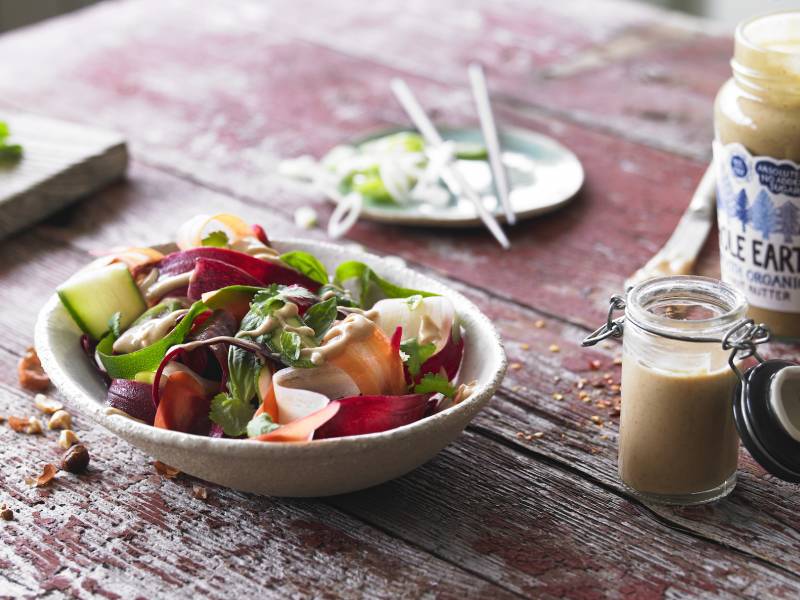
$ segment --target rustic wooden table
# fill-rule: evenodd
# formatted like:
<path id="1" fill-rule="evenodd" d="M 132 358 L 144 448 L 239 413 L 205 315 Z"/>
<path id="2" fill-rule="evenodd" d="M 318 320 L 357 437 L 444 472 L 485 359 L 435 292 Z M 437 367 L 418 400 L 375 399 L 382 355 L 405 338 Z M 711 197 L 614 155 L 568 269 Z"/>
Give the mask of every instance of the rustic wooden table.
<path id="1" fill-rule="evenodd" d="M 703 596 L 796 597 L 800 594 L 800 516 L 797 487 L 774 480 L 742 451 L 739 484 L 730 498 L 713 506 L 681 509 L 644 505 L 631 498 L 616 478 L 617 420 L 609 390 L 588 385 L 589 402 L 579 396 L 578 381 L 619 376 L 617 345 L 583 351 L 578 341 L 602 319 L 608 296 L 663 243 L 673 229 L 709 157 L 712 95 L 729 74 L 730 35 L 715 35 L 711 25 L 626 3 L 573 0 L 437 1 L 329 2 L 156 0 L 112 2 L 0 37 L 0 108 L 16 108 L 116 128 L 129 137 L 133 160 L 128 179 L 0 245 L 1 414 L 32 415 L 31 394 L 18 388 L 14 364 L 31 341 L 36 312 L 56 285 L 87 259 L 86 250 L 130 243 L 155 243 L 168 239 L 181 221 L 197 212 L 229 211 L 263 224 L 270 233 L 323 236 L 322 231 L 299 232 L 291 222 L 295 207 L 314 203 L 326 219 L 330 208 L 271 175 L 279 158 L 321 152 L 350 135 L 381 125 L 407 122 L 387 89 L 391 76 L 405 76 L 443 123 L 475 122 L 464 66 L 475 57 L 488 65 L 500 122 L 550 134 L 575 150 L 587 168 L 586 188 L 567 209 L 510 229 L 513 251 L 503 253 L 485 232 L 409 229 L 360 223 L 349 238 L 373 251 L 398 255 L 470 296 L 497 323 L 512 365 L 501 391 L 455 444 L 407 477 L 366 491 L 322 500 L 271 500 L 208 485 L 208 499 L 194 498 L 192 478 L 162 479 L 148 457 L 77 414 L 76 427 L 93 454 L 90 474 L 79 477 L 62 474 L 47 488 L 29 489 L 23 479 L 60 455 L 53 435 L 27 436 L 0 425 L 0 499 L 14 509 L 14 521 L 0 523 L 0 596 L 111 598 L 288 596 L 295 597 L 622 597 Z M 709 242 L 700 265 L 705 274 L 717 270 L 715 242 Z"/>

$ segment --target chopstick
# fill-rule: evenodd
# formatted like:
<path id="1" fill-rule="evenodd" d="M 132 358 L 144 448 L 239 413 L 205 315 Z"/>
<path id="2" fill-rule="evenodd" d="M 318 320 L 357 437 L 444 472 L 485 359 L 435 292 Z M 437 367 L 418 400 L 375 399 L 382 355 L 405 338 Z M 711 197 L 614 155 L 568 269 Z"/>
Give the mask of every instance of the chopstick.
<path id="1" fill-rule="evenodd" d="M 443 144 L 444 140 L 426 114 L 411 90 L 402 78 L 394 78 L 391 82 L 391 89 L 413 123 L 428 143 L 435 147 Z M 448 171 L 459 188 L 458 192 L 472 202 L 480 219 L 502 247 L 506 249 L 510 248 L 510 242 L 495 218 L 485 207 L 480 196 L 469 184 L 459 169 L 451 160 L 447 167 Z"/>
<path id="2" fill-rule="evenodd" d="M 497 192 L 505 213 L 507 223 L 513 226 L 516 222 L 516 216 L 510 202 L 508 182 L 505 169 L 502 162 L 502 155 L 496 126 L 491 105 L 486 78 L 483 67 L 477 63 L 471 63 L 468 68 L 468 73 L 485 143 L 488 151 L 489 161 Z"/>

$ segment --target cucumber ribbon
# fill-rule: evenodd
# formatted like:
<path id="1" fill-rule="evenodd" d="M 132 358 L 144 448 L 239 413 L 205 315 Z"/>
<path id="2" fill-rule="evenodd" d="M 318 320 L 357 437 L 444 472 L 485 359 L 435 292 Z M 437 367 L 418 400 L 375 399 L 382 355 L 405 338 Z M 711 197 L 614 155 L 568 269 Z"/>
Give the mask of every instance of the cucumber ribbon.
<path id="1" fill-rule="evenodd" d="M 127 354 L 113 355 L 114 336 L 107 333 L 99 342 L 97 348 L 97 354 L 111 379 L 134 379 L 137 373 L 146 372 L 155 372 L 170 347 L 182 343 L 189 332 L 196 317 L 210 308 L 202 302 L 198 301 L 191 306 L 188 313 L 181 320 L 164 338 L 142 349 Z"/>

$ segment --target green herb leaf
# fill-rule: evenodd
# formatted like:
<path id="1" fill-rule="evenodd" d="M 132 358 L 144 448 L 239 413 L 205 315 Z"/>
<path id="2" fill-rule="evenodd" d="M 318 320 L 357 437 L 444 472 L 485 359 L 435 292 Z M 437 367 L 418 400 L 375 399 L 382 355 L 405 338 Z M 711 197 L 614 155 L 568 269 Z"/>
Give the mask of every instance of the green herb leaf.
<path id="1" fill-rule="evenodd" d="M 284 330 L 281 332 L 280 339 L 280 348 L 282 360 L 285 359 L 288 364 L 295 363 L 300 357 L 300 353 L 302 346 L 302 342 L 301 338 L 297 333 Z"/>
<path id="2" fill-rule="evenodd" d="M 203 247 L 217 247 L 224 248 L 228 247 L 229 243 L 229 239 L 227 234 L 222 230 L 210 232 L 208 236 L 203 239 L 201 243 Z"/>
<path id="3" fill-rule="evenodd" d="M 404 359 L 410 375 L 415 376 L 419 373 L 422 365 L 426 361 L 435 353 L 436 345 L 432 342 L 424 345 L 420 345 L 415 337 L 401 343 L 400 349 L 405 358 Z"/>
<path id="4" fill-rule="evenodd" d="M 250 420 L 247 425 L 246 429 L 247 437 L 252 438 L 262 435 L 267 434 L 280 427 L 278 426 L 267 413 L 261 413 Z"/>
<path id="5" fill-rule="evenodd" d="M 414 388 L 415 393 L 440 393 L 452 399 L 456 393 L 456 389 L 443 375 L 430 373 L 425 375 L 419 383 Z"/>
<path id="6" fill-rule="evenodd" d="M 335 297 L 337 305 L 340 306 L 352 307 L 356 305 L 351 296 L 349 291 L 334 284 L 328 284 L 321 287 L 318 291 L 319 296 L 323 297 L 326 293 L 330 295 L 331 293 Z"/>
<path id="7" fill-rule="evenodd" d="M 314 329 L 317 340 L 321 339 L 331 326 L 335 320 L 338 313 L 336 297 L 332 297 L 327 300 L 313 305 L 306 312 L 304 316 L 304 321 L 306 325 Z"/>
<path id="8" fill-rule="evenodd" d="M 257 383 L 261 365 L 254 354 L 243 349 L 231 345 L 228 352 L 228 388 L 232 396 L 248 402 L 256 395 L 258 387 Z"/>
<path id="9" fill-rule="evenodd" d="M 253 338 L 257 343 L 265 345 L 272 351 L 280 355 L 281 361 L 288 366 L 307 368 L 314 366 L 309 359 L 299 357 L 301 349 L 318 346 L 314 336 L 301 336 L 293 332 L 287 332 L 283 327 L 278 327 L 267 333 Z M 239 331 L 251 331 L 256 329 L 277 310 L 284 306 L 285 302 L 295 296 L 295 290 L 288 292 L 284 286 L 274 285 L 256 293 L 251 304 L 250 309 L 243 319 Z M 299 317 L 288 317 L 285 322 L 293 327 L 299 327 L 305 325 Z"/>
<path id="10" fill-rule="evenodd" d="M 365 308 L 371 307 L 382 296 L 388 298 L 406 298 L 417 295 L 425 297 L 435 296 L 438 294 L 397 286 L 377 275 L 368 265 L 358 261 L 348 261 L 339 265 L 336 271 L 334 281 L 338 286 L 343 286 L 344 282 L 358 278 L 360 286 L 360 305 Z"/>
<path id="11" fill-rule="evenodd" d="M 119 338 L 121 334 L 121 313 L 118 311 L 113 314 L 109 319 L 108 323 L 111 334 L 115 340 Z"/>
<path id="12" fill-rule="evenodd" d="M 326 268 L 318 259 L 308 252 L 300 251 L 292 251 L 281 255 L 281 261 L 313 280 L 323 285 L 329 283 L 329 277 Z"/>
<path id="13" fill-rule="evenodd" d="M 215 423 L 221 426 L 225 434 L 234 437 L 240 436 L 246 433 L 248 424 L 255 412 L 255 408 L 249 401 L 245 401 L 224 393 L 220 393 L 212 398 L 209 418 Z"/>
<path id="14" fill-rule="evenodd" d="M 0 122 L 0 161 L 15 161 L 22 157 L 23 153 L 23 149 L 21 145 L 17 144 L 10 144 L 6 142 L 10 134 L 8 125 L 4 122 Z"/>

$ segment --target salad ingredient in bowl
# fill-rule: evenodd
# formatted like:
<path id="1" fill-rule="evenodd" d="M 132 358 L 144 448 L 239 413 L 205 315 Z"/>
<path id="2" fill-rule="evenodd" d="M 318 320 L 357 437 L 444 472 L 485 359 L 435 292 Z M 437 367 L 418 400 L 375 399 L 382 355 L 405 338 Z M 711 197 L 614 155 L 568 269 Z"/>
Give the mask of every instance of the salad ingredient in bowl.
<path id="1" fill-rule="evenodd" d="M 80 345 L 108 385 L 106 403 L 110 410 L 161 429 L 203 436 L 250 439 L 259 442 L 297 442 L 369 434 L 394 429 L 428 417 L 468 397 L 470 386 L 454 386 L 464 352 L 464 334 L 452 302 L 447 297 L 394 285 L 357 260 L 342 262 L 331 276 L 322 262 L 309 252 L 298 250 L 280 253 L 272 247 L 262 227 L 249 225 L 231 214 L 195 217 L 180 227 L 175 253 L 149 248 L 121 248 L 101 256 L 58 288 L 58 297 L 83 334 Z"/>

